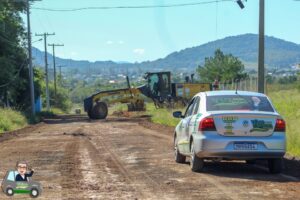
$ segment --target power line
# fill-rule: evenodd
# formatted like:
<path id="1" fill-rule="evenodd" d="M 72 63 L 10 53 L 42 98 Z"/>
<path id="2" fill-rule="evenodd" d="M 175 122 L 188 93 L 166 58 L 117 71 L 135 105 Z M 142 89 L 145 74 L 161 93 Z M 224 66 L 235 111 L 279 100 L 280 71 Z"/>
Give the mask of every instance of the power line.
<path id="1" fill-rule="evenodd" d="M 138 9 L 157 8 L 164 8 L 177 7 L 194 6 L 208 4 L 216 3 L 221 2 L 234 1 L 236 0 L 209 0 L 205 1 L 190 3 L 173 4 L 159 5 L 150 5 L 132 6 L 109 6 L 91 7 L 72 8 L 64 9 L 56 9 L 37 7 L 32 7 L 32 9 L 39 10 L 47 11 L 60 12 L 70 12 L 86 10 L 100 10 L 119 9 Z"/>

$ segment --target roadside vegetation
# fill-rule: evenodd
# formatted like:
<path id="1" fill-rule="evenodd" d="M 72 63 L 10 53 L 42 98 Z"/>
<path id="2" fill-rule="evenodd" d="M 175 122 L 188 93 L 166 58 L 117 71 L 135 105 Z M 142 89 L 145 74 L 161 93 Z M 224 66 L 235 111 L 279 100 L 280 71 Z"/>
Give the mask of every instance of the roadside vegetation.
<path id="1" fill-rule="evenodd" d="M 247 77 L 249 75 L 245 72 L 245 68 L 244 65 L 241 60 L 237 57 L 236 57 L 231 54 L 225 54 L 219 49 L 218 48 L 215 52 L 213 57 L 207 57 L 205 58 L 205 62 L 203 66 L 198 66 L 197 71 L 201 81 L 208 82 L 212 82 L 217 79 L 218 81 L 230 83 L 234 80 L 239 79 L 243 79 Z"/>
<path id="2" fill-rule="evenodd" d="M 288 151 L 291 155 L 300 156 L 300 127 L 298 126 L 300 123 L 300 92 L 299 90 L 295 88 L 295 84 L 291 85 L 290 84 L 290 89 L 280 90 L 278 90 L 279 85 L 268 88 L 271 89 L 268 95 L 271 99 L 277 111 L 282 115 L 286 122 L 287 128 L 286 132 L 287 134 L 287 147 Z"/>
<path id="3" fill-rule="evenodd" d="M 21 113 L 17 111 L 10 109 L 0 108 L 0 133 L 17 129 L 21 128 L 27 125 L 27 121 L 25 116 Z"/>
<path id="4" fill-rule="evenodd" d="M 175 127 L 178 123 L 181 120 L 177 118 L 174 118 L 172 114 L 174 111 L 181 110 L 185 110 L 183 109 L 159 109 L 155 108 L 154 104 L 152 103 L 148 103 L 146 106 L 146 114 L 151 116 L 150 120 L 154 123 Z"/>
<path id="5" fill-rule="evenodd" d="M 26 125 L 27 122 L 32 123 L 39 121 L 39 116 L 44 115 L 44 112 L 40 113 L 36 116 L 31 116 L 30 94 L 29 83 L 29 73 L 27 65 L 27 51 L 26 28 L 24 24 L 22 16 L 26 11 L 26 1 L 0 1 L 0 64 L 1 68 L 0 79 L 0 132 L 9 131 L 20 128 Z M 51 104 L 54 108 L 51 112 L 55 113 L 68 112 L 71 107 L 71 103 L 68 90 L 59 84 L 56 97 L 51 96 Z M 45 92 L 44 71 L 36 65 L 34 71 L 35 99 L 36 101 L 40 96 L 43 100 L 43 106 L 45 109 Z M 50 94 L 54 95 L 53 83 L 50 82 Z"/>

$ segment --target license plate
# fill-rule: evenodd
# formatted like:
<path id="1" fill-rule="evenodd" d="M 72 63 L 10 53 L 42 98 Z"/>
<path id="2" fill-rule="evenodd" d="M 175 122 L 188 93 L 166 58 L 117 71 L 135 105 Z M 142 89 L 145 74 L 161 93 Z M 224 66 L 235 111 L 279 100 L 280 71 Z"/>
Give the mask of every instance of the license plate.
<path id="1" fill-rule="evenodd" d="M 234 143 L 234 150 L 257 150 L 258 145 L 256 144 L 258 143 L 239 142 L 241 143 Z"/>

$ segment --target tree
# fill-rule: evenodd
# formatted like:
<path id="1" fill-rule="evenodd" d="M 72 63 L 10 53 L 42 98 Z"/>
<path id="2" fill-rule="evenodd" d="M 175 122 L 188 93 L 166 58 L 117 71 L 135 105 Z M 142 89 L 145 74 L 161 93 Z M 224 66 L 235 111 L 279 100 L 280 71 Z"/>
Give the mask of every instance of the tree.
<path id="1" fill-rule="evenodd" d="M 0 105 L 2 100 L 2 105 L 5 98 L 5 102 L 9 102 L 11 106 L 25 110 L 29 107 L 30 103 L 29 94 L 29 75 L 27 66 L 28 62 L 26 52 L 26 44 L 25 40 L 26 34 L 20 14 L 25 12 L 26 8 L 26 5 L 24 1 L 19 1 L 1 0 L 0 3 L 0 71 L 1 69 L 0 78 Z"/>
<path id="2" fill-rule="evenodd" d="M 62 87 L 58 85 L 57 88 L 56 96 L 55 97 L 54 83 L 52 80 L 49 84 L 49 89 L 50 97 L 50 104 L 52 107 L 53 108 L 58 108 L 63 111 L 63 112 L 68 113 L 72 107 L 72 103 L 70 99 L 70 95 L 68 89 Z M 46 102 L 43 103 L 46 104 Z"/>
<path id="3" fill-rule="evenodd" d="M 247 75 L 244 71 L 244 66 L 242 62 L 236 57 L 230 54 L 228 55 L 224 55 L 224 54 L 220 49 L 216 49 L 214 57 L 211 57 L 205 58 L 205 62 L 204 66 L 198 66 L 197 71 L 200 77 L 201 81 L 206 82 L 212 82 L 216 79 L 217 79 L 222 82 L 231 82 L 234 78 L 234 80 L 238 79 L 242 79 L 247 77 Z"/>

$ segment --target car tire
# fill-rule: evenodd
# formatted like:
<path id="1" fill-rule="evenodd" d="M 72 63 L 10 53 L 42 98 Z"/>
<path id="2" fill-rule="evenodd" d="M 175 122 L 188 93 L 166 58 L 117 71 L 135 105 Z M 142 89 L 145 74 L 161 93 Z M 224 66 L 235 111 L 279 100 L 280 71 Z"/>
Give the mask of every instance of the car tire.
<path id="1" fill-rule="evenodd" d="M 252 165 L 256 164 L 256 160 L 246 160 L 246 164 L 251 165 Z"/>
<path id="2" fill-rule="evenodd" d="M 39 195 L 39 190 L 36 188 L 32 188 L 30 192 L 30 196 L 33 198 L 37 198 Z"/>
<path id="3" fill-rule="evenodd" d="M 194 143 L 192 141 L 191 147 L 191 151 L 190 166 L 192 171 L 195 172 L 199 172 L 203 170 L 204 166 L 204 160 L 201 158 L 197 157 L 196 153 L 195 155 L 194 147 Z"/>
<path id="4" fill-rule="evenodd" d="M 270 173 L 274 174 L 278 174 L 281 173 L 282 169 L 282 160 L 281 158 L 279 159 L 269 159 L 268 162 L 268 166 Z"/>
<path id="5" fill-rule="evenodd" d="M 6 189 L 6 195 L 9 196 L 13 196 L 14 194 L 13 188 L 9 187 Z"/>
<path id="6" fill-rule="evenodd" d="M 185 163 L 186 159 L 186 156 L 182 155 L 179 151 L 176 140 L 175 138 L 174 143 L 174 154 L 176 163 Z"/>

